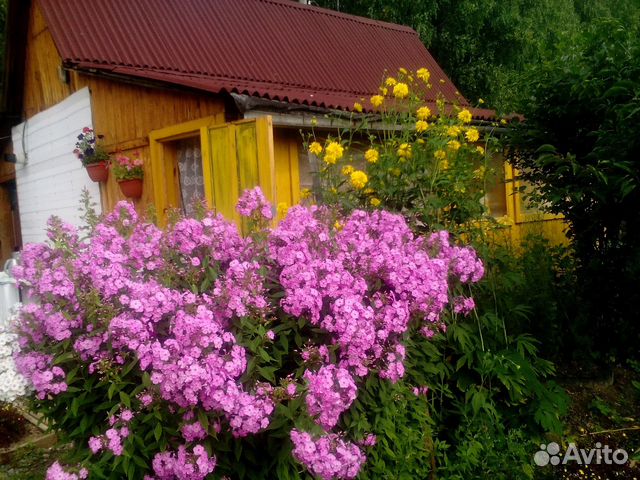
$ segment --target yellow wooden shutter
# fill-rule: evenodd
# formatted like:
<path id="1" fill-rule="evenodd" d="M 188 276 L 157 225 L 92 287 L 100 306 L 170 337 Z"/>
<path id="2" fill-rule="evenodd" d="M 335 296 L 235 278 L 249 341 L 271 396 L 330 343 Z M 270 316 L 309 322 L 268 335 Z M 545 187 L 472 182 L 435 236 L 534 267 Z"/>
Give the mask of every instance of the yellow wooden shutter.
<path id="1" fill-rule="evenodd" d="M 271 117 L 266 117 L 229 123 L 208 128 L 208 140 L 203 147 L 203 168 L 206 194 L 209 204 L 228 219 L 233 220 L 240 225 L 240 218 L 235 208 L 239 195 L 246 189 L 260 186 L 267 199 L 272 203 L 276 202 L 273 133 Z"/>

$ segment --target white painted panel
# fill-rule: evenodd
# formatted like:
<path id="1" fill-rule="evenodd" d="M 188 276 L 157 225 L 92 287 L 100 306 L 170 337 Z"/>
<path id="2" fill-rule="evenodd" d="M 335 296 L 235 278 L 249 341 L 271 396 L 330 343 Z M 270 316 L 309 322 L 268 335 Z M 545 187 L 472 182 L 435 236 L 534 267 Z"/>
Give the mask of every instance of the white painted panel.
<path id="1" fill-rule="evenodd" d="M 58 104 L 38 114 L 12 129 L 12 139 L 15 153 L 17 157 L 16 178 L 23 243 L 44 241 L 46 237 L 46 222 L 51 215 L 57 215 L 67 222 L 77 226 L 81 225 L 78 208 L 82 189 L 86 187 L 100 210 L 100 197 L 99 184 L 92 182 L 78 159 L 72 154 L 79 132 L 86 126 L 92 127 L 91 102 L 89 88 L 84 88 Z"/>

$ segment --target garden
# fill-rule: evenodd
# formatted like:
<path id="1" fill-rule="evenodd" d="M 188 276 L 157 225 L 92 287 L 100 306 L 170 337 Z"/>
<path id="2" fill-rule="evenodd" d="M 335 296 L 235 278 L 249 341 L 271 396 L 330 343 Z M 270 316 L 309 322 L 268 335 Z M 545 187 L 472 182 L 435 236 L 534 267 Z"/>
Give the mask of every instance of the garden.
<path id="1" fill-rule="evenodd" d="M 160 228 L 154 215 L 138 213 L 131 202 L 121 202 L 105 215 L 97 215 L 87 195 L 81 200 L 85 225 L 78 229 L 53 216 L 48 223 L 48 243 L 26 245 L 13 274 L 35 300 L 16 310 L 11 329 L 0 335 L 0 478 L 17 479 L 398 479 L 631 479 L 640 477 L 640 326 L 637 309 L 640 293 L 640 43 L 636 32 L 612 21 L 590 27 L 563 56 L 555 56 L 518 78 L 532 100 L 517 106 L 521 114 L 478 124 L 465 106 L 427 102 L 421 93 L 433 80 L 428 70 L 385 72 L 377 94 L 355 102 L 348 126 L 330 133 L 314 128 L 303 134 L 305 150 L 318 160 L 317 189 L 303 192 L 301 205 L 271 205 L 259 187 L 243 191 L 235 207 L 242 219 L 238 226 L 198 203 L 192 216 L 173 213 L 167 226 Z M 558 243 L 533 230 L 515 242 L 508 218 L 492 216 L 488 198 L 504 167 L 495 158 L 506 158 L 532 187 L 523 193 L 533 206 L 565 219 L 567 241 Z M 120 181 L 141 180 L 144 159 L 118 156 L 114 167 Z M 98 136 L 90 128 L 80 133 L 77 157 L 88 166 L 96 150 L 104 160 Z M 28 441 L 40 433 L 39 424 L 55 435 L 41 444 Z M 558 465 L 573 451 L 578 459 Z"/>

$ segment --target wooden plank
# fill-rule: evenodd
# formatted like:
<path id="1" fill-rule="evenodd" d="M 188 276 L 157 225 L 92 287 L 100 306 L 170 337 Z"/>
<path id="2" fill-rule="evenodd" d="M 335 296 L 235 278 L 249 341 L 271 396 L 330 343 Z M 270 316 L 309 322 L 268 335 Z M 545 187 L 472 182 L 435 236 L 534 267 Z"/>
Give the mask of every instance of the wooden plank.
<path id="1" fill-rule="evenodd" d="M 270 116 L 265 116 L 255 120 L 257 157 L 257 162 L 259 173 L 259 184 L 267 200 L 271 202 L 275 206 L 277 201 L 276 192 L 276 177 L 273 133 L 272 120 Z"/>
<path id="2" fill-rule="evenodd" d="M 240 194 L 246 189 L 250 189 L 261 184 L 260 173 L 258 167 L 258 157 L 256 133 L 256 127 L 255 123 L 246 123 L 235 126 L 236 154 L 238 169 L 239 190 Z"/>
<path id="3" fill-rule="evenodd" d="M 235 210 L 235 206 L 238 196 L 238 172 L 235 143 L 235 125 L 226 125 L 219 127 L 214 127 L 209 129 L 209 138 L 210 146 L 213 183 L 214 203 L 215 210 L 223 215 L 230 220 L 239 223 L 239 216 Z"/>

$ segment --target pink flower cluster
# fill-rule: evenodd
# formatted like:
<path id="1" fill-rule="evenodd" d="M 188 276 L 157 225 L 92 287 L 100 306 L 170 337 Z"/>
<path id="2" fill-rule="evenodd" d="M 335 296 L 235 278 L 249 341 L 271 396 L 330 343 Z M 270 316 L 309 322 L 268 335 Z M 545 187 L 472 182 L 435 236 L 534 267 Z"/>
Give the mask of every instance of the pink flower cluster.
<path id="1" fill-rule="evenodd" d="M 77 480 L 84 479 L 88 478 L 89 471 L 85 468 L 76 469 L 78 473 L 67 472 L 61 464 L 56 460 L 47 470 L 45 480 Z"/>
<path id="2" fill-rule="evenodd" d="M 67 390 L 67 385 L 65 381 L 66 375 L 62 368 L 56 366 L 52 366 L 52 356 L 36 352 L 27 352 L 16 355 L 15 362 L 17 371 L 24 377 L 29 380 L 36 391 L 37 397 L 44 400 L 48 395 L 55 395 Z"/>
<path id="3" fill-rule="evenodd" d="M 314 438 L 308 433 L 293 429 L 290 435 L 294 447 L 292 456 L 306 466 L 310 473 L 324 480 L 330 480 L 335 478 L 352 479 L 357 476 L 366 459 L 359 447 L 353 443 L 346 441 L 335 434 L 329 434 Z"/>
<path id="4" fill-rule="evenodd" d="M 88 445 L 93 454 L 99 453 L 103 448 L 109 450 L 113 455 L 118 456 L 122 455 L 124 450 L 122 443 L 130 434 L 129 425 L 133 417 L 133 413 L 129 410 L 123 410 L 119 416 L 114 416 L 110 417 L 109 422 L 110 428 L 106 431 L 104 435 L 96 437 L 91 437 L 88 442 Z"/>
<path id="5" fill-rule="evenodd" d="M 337 424 L 340 414 L 348 409 L 357 396 L 357 387 L 348 370 L 334 365 L 322 366 L 315 374 L 306 370 L 304 377 L 308 383 L 308 392 L 306 398 L 307 407 L 309 414 L 316 418 L 317 423 L 327 430 L 331 429 Z"/>
<path id="6" fill-rule="evenodd" d="M 259 187 L 256 187 L 250 190 L 246 190 L 239 200 L 236 207 L 237 210 L 242 216 L 249 217 L 256 215 L 260 216 L 267 220 L 271 220 L 273 217 L 272 207 L 265 197 L 263 193 Z"/>
<path id="7" fill-rule="evenodd" d="M 304 394 L 308 412 L 324 430 L 334 429 L 356 398 L 358 382 L 371 373 L 394 382 L 404 376 L 405 338 L 413 321 L 427 334 L 443 327 L 441 314 L 450 301 L 450 285 L 455 282 L 475 282 L 483 275 L 483 266 L 472 249 L 451 245 L 445 231 L 426 238 L 415 236 L 401 216 L 382 211 L 356 211 L 340 221 L 341 227 L 336 229 L 334 213 L 323 207 L 292 207 L 283 221 L 273 230 L 264 230 L 254 237 L 243 238 L 235 225 L 210 212 L 201 219 L 184 218 L 163 231 L 141 220 L 132 205 L 122 201 L 82 242 L 74 228 L 53 220 L 50 235 L 56 246 L 26 245 L 22 265 L 13 272 L 41 301 L 22 310 L 19 323 L 21 351 L 15 360 L 19 370 L 33 385 L 40 399 L 66 391 L 65 370 L 52 364 L 52 352 L 63 348 L 95 376 L 105 367 L 119 369 L 132 358 L 138 359 L 139 374 L 148 374 L 152 385 L 135 397 L 142 410 L 163 401 L 171 412 L 203 412 L 216 421 L 215 428 L 241 438 L 268 428 L 277 403 Z M 277 320 L 286 315 L 298 318 L 298 325 L 312 325 L 303 331 L 305 346 L 301 353 L 307 390 L 301 388 L 300 378 L 277 379 L 273 385 L 248 378 L 247 365 L 254 361 L 247 345 L 253 341 L 270 349 L 280 337 Z M 294 456 L 319 478 L 354 478 L 366 458 L 357 446 L 335 432 L 316 437 L 293 430 Z M 152 463 L 157 478 L 203 478 L 215 468 L 215 460 L 199 445 L 188 451 L 193 442 L 207 439 L 208 433 L 193 415 L 183 418 L 181 433 L 186 445 L 174 445 L 175 451 L 158 453 Z M 105 451 L 121 456 L 134 413 L 124 410 L 105 425 L 105 433 L 91 438 L 88 445 L 95 454 Z M 271 207 L 258 188 L 244 192 L 238 204 L 238 212 L 262 223 L 272 218 Z M 240 328 L 245 320 L 266 326 L 255 340 Z M 455 299 L 454 310 L 464 313 L 472 308 L 472 299 Z M 301 362 L 298 352 L 290 351 L 290 362 Z"/>
<path id="8" fill-rule="evenodd" d="M 187 480 L 202 480 L 210 473 L 214 471 L 216 464 L 216 457 L 210 456 L 202 445 L 195 445 L 190 453 L 185 446 L 180 446 L 177 452 L 164 452 L 156 454 L 152 463 L 157 480 L 170 480 L 174 479 Z M 153 477 L 146 476 L 146 479 L 151 480 Z"/>

